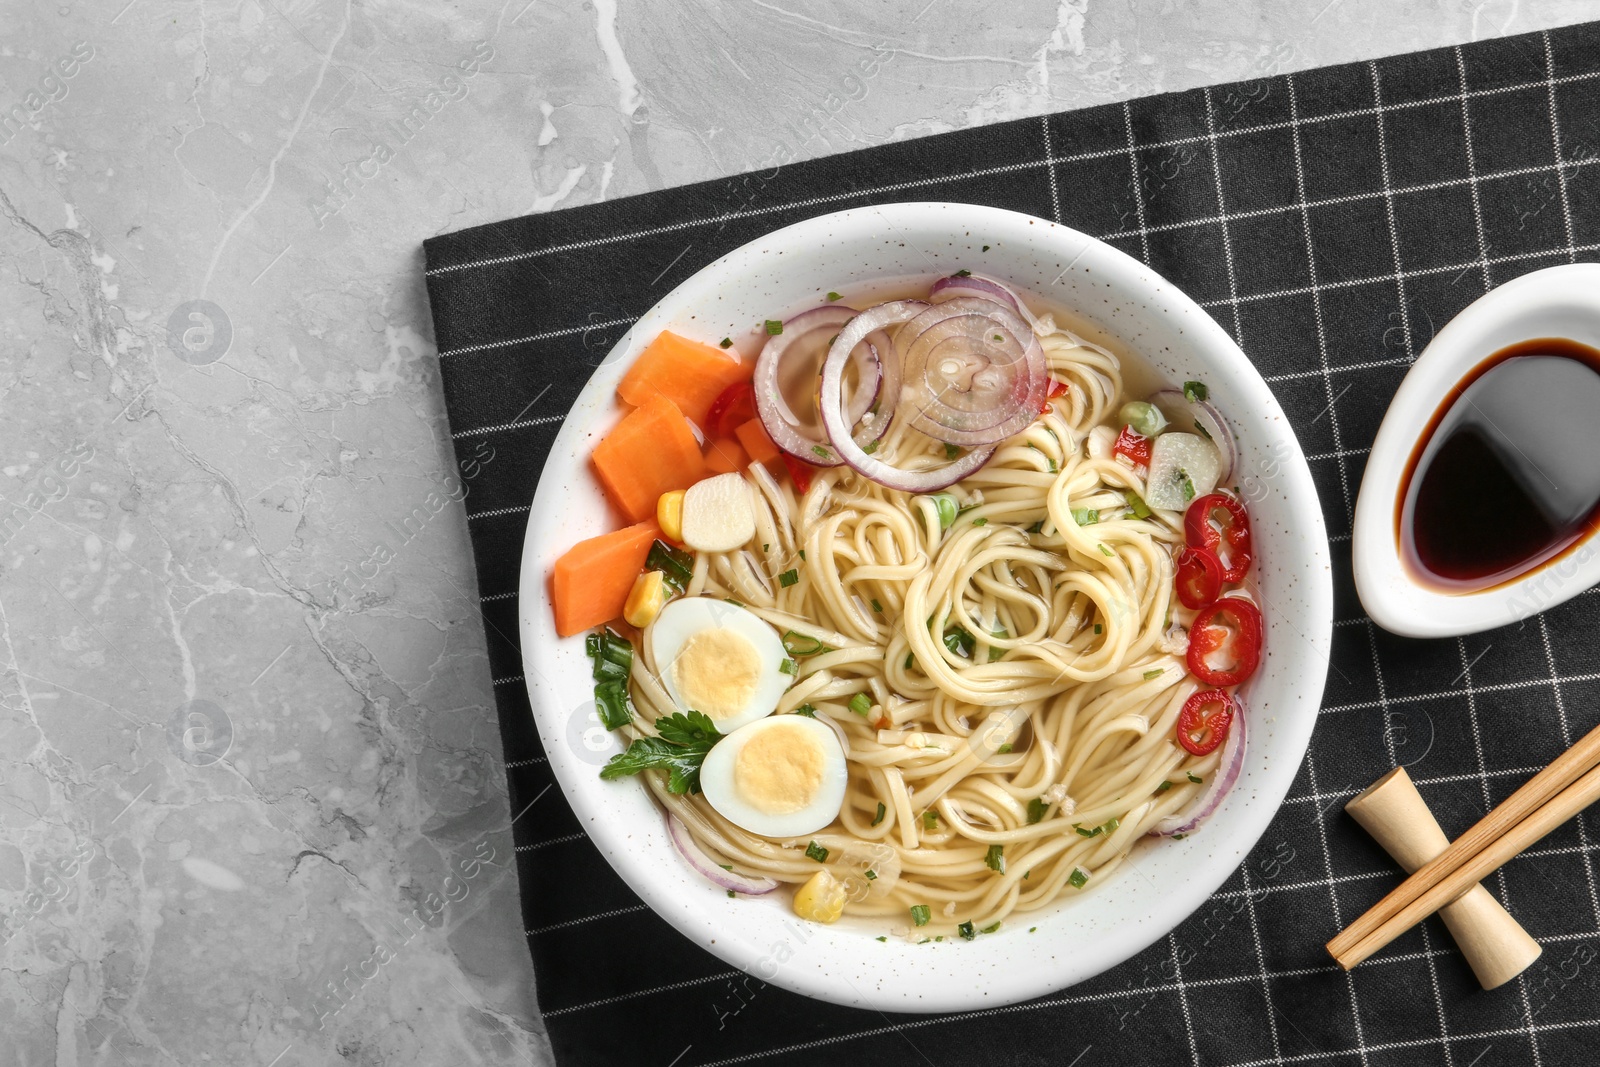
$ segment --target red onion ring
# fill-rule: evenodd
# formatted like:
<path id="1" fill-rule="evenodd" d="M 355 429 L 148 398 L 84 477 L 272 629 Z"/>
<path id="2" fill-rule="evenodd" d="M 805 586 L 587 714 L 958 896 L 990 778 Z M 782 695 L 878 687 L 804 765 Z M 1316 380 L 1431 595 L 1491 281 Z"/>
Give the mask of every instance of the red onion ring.
<path id="1" fill-rule="evenodd" d="M 1218 478 L 1218 485 L 1226 484 L 1231 480 L 1238 458 L 1237 443 L 1229 425 L 1208 401 L 1190 401 L 1180 389 L 1166 387 L 1152 395 L 1149 401 L 1158 407 L 1167 418 L 1173 429 L 1182 432 L 1189 432 L 1197 428 L 1217 449 L 1223 463 Z"/>
<path id="2" fill-rule="evenodd" d="M 1008 308 L 988 298 L 960 296 L 932 306 L 906 324 L 898 334 L 897 347 L 902 360 L 903 402 L 912 412 L 911 425 L 936 439 L 959 445 L 994 445 L 1022 430 L 1037 418 L 1049 386 L 1044 351 L 1028 324 Z"/>
<path id="3" fill-rule="evenodd" d="M 1211 815 L 1236 783 L 1242 771 L 1246 746 L 1246 709 L 1235 692 L 1234 697 L 1237 705 L 1229 733 L 1224 745 L 1217 772 L 1212 775 L 1211 782 L 1198 800 L 1188 811 L 1175 813 L 1164 818 L 1149 832 L 1151 836 L 1170 836 L 1190 833 Z"/>
<path id="4" fill-rule="evenodd" d="M 819 409 L 825 430 L 840 458 L 857 473 L 891 489 L 912 493 L 930 492 L 947 487 L 983 465 L 993 454 L 993 447 L 974 449 L 946 466 L 924 471 L 906 471 L 868 455 L 855 441 L 846 422 L 842 396 L 844 367 L 854 347 L 869 335 L 886 327 L 906 323 L 928 308 L 923 301 L 901 300 L 882 304 L 864 311 L 843 328 L 833 343 L 823 367 L 819 404 Z M 900 393 L 899 361 L 892 356 L 883 362 L 883 395 L 891 400 Z"/>
<path id="5" fill-rule="evenodd" d="M 959 296 L 977 296 L 1007 305 L 1027 322 L 1032 330 L 1037 328 L 1038 320 L 1015 291 L 1005 284 L 995 279 L 969 273 L 965 275 L 954 275 L 935 281 L 930 290 L 930 301 L 938 303 Z"/>
<path id="6" fill-rule="evenodd" d="M 818 419 L 808 423 L 789 406 L 779 379 L 789 354 L 804 351 L 823 334 L 831 337 L 858 313 L 848 305 L 832 304 L 808 310 L 785 321 L 783 331 L 767 340 L 757 361 L 753 381 L 758 415 L 775 444 L 785 453 L 818 467 L 840 466 L 841 462 L 826 450 L 828 440 Z M 856 439 L 864 446 L 880 438 L 893 414 L 893 394 L 882 403 L 884 375 L 882 353 L 888 353 L 890 342 L 886 335 L 869 340 L 864 339 L 850 353 L 858 365 L 858 386 L 852 396 L 848 413 L 852 427 L 862 422 L 876 402 L 880 411 L 857 430 Z"/>
<path id="7" fill-rule="evenodd" d="M 767 877 L 755 878 L 741 875 L 724 869 L 702 851 L 682 822 L 675 815 L 667 814 L 666 819 L 667 829 L 672 843 L 691 868 L 725 890 L 751 896 L 768 894 L 778 887 L 779 882 Z"/>

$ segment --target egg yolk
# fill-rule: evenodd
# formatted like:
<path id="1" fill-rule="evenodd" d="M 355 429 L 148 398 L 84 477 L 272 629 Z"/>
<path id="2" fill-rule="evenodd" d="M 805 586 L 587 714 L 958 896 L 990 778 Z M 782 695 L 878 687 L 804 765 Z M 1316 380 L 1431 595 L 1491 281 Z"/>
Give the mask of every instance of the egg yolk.
<path id="1" fill-rule="evenodd" d="M 761 657 L 751 641 L 730 629 L 718 627 L 702 630 L 694 634 L 685 642 L 672 666 L 673 678 L 679 696 L 686 708 L 701 711 L 715 721 L 725 719 L 743 711 L 754 696 L 761 673 Z"/>
<path id="2" fill-rule="evenodd" d="M 775 726 L 758 732 L 742 746 L 734 763 L 733 774 L 735 787 L 740 796 L 753 807 L 765 814 L 774 815 L 790 814 L 808 806 L 822 786 L 825 767 L 825 755 L 815 739 L 803 728 Z"/>

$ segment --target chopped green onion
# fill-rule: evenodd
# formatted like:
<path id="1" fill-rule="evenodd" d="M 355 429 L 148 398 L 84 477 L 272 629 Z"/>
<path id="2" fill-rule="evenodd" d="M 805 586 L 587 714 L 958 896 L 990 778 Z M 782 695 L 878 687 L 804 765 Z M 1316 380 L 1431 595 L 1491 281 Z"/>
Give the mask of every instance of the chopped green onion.
<path id="1" fill-rule="evenodd" d="M 902 669 L 910 670 L 915 666 L 914 653 L 908 652 Z"/>
<path id="2" fill-rule="evenodd" d="M 1091 838 L 1099 835 L 1103 832 L 1101 827 L 1095 827 L 1090 829 L 1086 829 L 1079 824 L 1073 824 L 1075 830 L 1079 835 L 1087 838 Z"/>
<path id="3" fill-rule="evenodd" d="M 814 719 L 816 716 L 816 710 L 814 706 L 809 703 L 804 703 L 796 708 L 793 713 L 799 715 Z"/>
<path id="4" fill-rule="evenodd" d="M 875 871 L 871 869 L 867 869 L 864 873 L 866 879 L 870 881 L 876 880 L 877 876 Z"/>
<path id="5" fill-rule="evenodd" d="M 972 924 L 969 920 L 958 925 L 958 932 L 963 939 L 969 941 L 974 940 L 976 935 Z"/>
<path id="6" fill-rule="evenodd" d="M 972 525 L 975 527 L 979 527 L 987 525 L 988 521 L 987 517 L 978 517 L 972 520 Z"/>
<path id="7" fill-rule="evenodd" d="M 828 459 L 832 458 L 830 451 L 822 445 L 812 445 L 812 451 L 821 458 Z"/>
<path id="8" fill-rule="evenodd" d="M 851 712 L 864 717 L 869 714 L 872 704 L 871 699 L 864 693 L 858 693 L 852 696 L 847 706 Z"/>
<path id="9" fill-rule="evenodd" d="M 1190 403 L 1199 403 L 1208 400 L 1209 392 L 1208 388 L 1204 383 L 1197 381 L 1186 381 L 1183 386 L 1183 394 Z"/>
<path id="10" fill-rule="evenodd" d="M 1141 519 L 1147 519 L 1152 517 L 1153 512 L 1142 498 L 1133 492 L 1125 493 L 1125 501 L 1132 509 L 1135 516 Z"/>
<path id="11" fill-rule="evenodd" d="M 876 814 L 870 825 L 875 826 L 880 824 L 886 815 L 887 808 L 882 802 L 878 802 Z"/>
<path id="12" fill-rule="evenodd" d="M 780 672 L 791 676 L 797 676 L 797 664 L 793 659 L 785 658 L 779 666 Z"/>
<path id="13" fill-rule="evenodd" d="M 730 889 L 725 891 L 728 898 L 732 899 L 736 897 L 736 892 Z"/>
<path id="14" fill-rule="evenodd" d="M 1075 867 L 1068 880 L 1068 884 L 1074 888 L 1082 889 L 1088 881 L 1088 874 L 1080 867 Z"/>
<path id="15" fill-rule="evenodd" d="M 1183 833 L 1175 833 L 1171 836 L 1173 840 L 1181 840 L 1185 839 L 1187 835 Z"/>
<path id="16" fill-rule="evenodd" d="M 792 656 L 811 656 L 825 651 L 827 647 L 817 638 L 790 630 L 783 635 L 781 640 L 786 651 Z"/>
<path id="17" fill-rule="evenodd" d="M 956 272 L 955 276 L 960 277 L 970 277 L 971 274 L 970 270 L 963 269 Z"/>
<path id="18" fill-rule="evenodd" d="M 721 348 L 726 349 L 732 347 L 733 343 L 731 338 L 725 337 L 719 343 Z"/>
<path id="19" fill-rule="evenodd" d="M 765 331 L 770 336 L 782 335 L 783 330 L 783 323 L 778 320 L 765 320 Z"/>
<path id="20" fill-rule="evenodd" d="M 1120 826 L 1120 820 L 1117 818 L 1112 818 L 1106 822 L 1102 828 L 1103 832 L 1108 836 L 1116 831 Z"/>
<path id="21" fill-rule="evenodd" d="M 924 829 L 929 830 L 935 830 L 938 826 L 938 816 L 936 812 L 931 810 L 923 811 L 923 819 Z"/>
<path id="22" fill-rule="evenodd" d="M 1186 772 L 1188 780 L 1193 783 L 1198 784 L 1203 783 L 1203 778 L 1196 775 L 1192 772 Z"/>
<path id="23" fill-rule="evenodd" d="M 597 714 L 607 730 L 615 730 L 627 725 L 633 720 L 625 683 L 620 681 L 607 681 L 595 684 L 594 691 Z"/>
<path id="24" fill-rule="evenodd" d="M 1165 668 L 1155 668 L 1157 669 L 1148 670 L 1143 673 L 1143 678 L 1146 680 L 1151 680 L 1160 676 L 1164 673 Z"/>
<path id="25" fill-rule="evenodd" d="M 1005 864 L 1002 844 L 991 844 L 987 850 L 984 861 L 986 866 L 995 871 L 1003 874 L 1005 870 Z"/>
<path id="26" fill-rule="evenodd" d="M 1170 781 L 1164 781 L 1158 785 L 1155 790 L 1156 795 L 1162 794 L 1172 788 L 1173 783 Z"/>
<path id="27" fill-rule="evenodd" d="M 875 453 L 878 447 L 879 441 L 871 441 L 863 449 L 864 453 L 869 455 Z"/>
<path id="28" fill-rule="evenodd" d="M 1008 742 L 1000 745 L 996 750 L 997 754 L 1008 754 L 1014 751 L 1014 745 Z"/>
<path id="29" fill-rule="evenodd" d="M 645 569 L 662 571 L 664 583 L 677 594 L 682 594 L 692 579 L 693 573 L 693 555 L 674 548 L 659 539 L 653 542 L 645 562 Z"/>
<path id="30" fill-rule="evenodd" d="M 802 561 L 806 561 L 806 553 L 804 549 L 799 549 L 801 550 L 797 550 L 797 554 Z"/>
<path id="31" fill-rule="evenodd" d="M 833 302 L 838 300 L 841 298 L 841 294 L 830 290 L 827 294 L 827 298 L 828 302 Z"/>
<path id="32" fill-rule="evenodd" d="M 829 855 L 829 850 L 817 844 L 816 840 L 811 840 L 805 851 L 806 857 L 820 863 L 825 863 Z"/>
<path id="33" fill-rule="evenodd" d="M 882 942 L 887 942 L 887 937 L 883 935 L 876 936 L 876 941 Z"/>
<path id="34" fill-rule="evenodd" d="M 1044 520 L 1039 520 L 1027 528 L 1027 533 L 1038 534 L 1043 533 Z"/>
<path id="35" fill-rule="evenodd" d="M 1180 469 L 1179 476 L 1181 480 L 1180 487 L 1184 497 L 1185 502 L 1192 501 L 1197 494 L 1193 483 L 1189 475 L 1186 471 Z"/>
<path id="36" fill-rule="evenodd" d="M 1114 553 L 1105 545 L 1102 543 L 1097 546 L 1102 554 L 1108 557 L 1114 556 Z"/>
<path id="37" fill-rule="evenodd" d="M 781 587 L 790 587 L 798 583 L 798 573 L 797 569 L 791 569 L 781 573 L 778 577 Z"/>
<path id="38" fill-rule="evenodd" d="M 1099 521 L 1099 509 L 1081 508 L 1075 508 L 1070 510 L 1075 523 L 1080 526 L 1096 525 Z"/>
<path id="39" fill-rule="evenodd" d="M 986 252 L 990 249 L 990 245 L 986 244 L 982 246 L 982 251 Z"/>
<path id="40" fill-rule="evenodd" d="M 961 455 L 961 451 L 959 447 L 950 443 L 945 443 L 944 446 L 945 455 L 948 460 L 954 460 Z"/>
<path id="41" fill-rule="evenodd" d="M 994 662 L 1002 658 L 1005 654 L 1007 650 L 1003 648 L 991 646 L 988 651 L 988 662 Z M 991 638 L 1009 639 L 1009 633 L 1003 628 L 991 632 Z"/>
<path id="42" fill-rule="evenodd" d="M 1147 437 L 1153 437 L 1160 433 L 1167 425 L 1167 419 L 1155 405 L 1145 401 L 1130 401 L 1122 406 L 1119 412 L 1119 421 L 1141 435 Z"/>
<path id="43" fill-rule="evenodd" d="M 882 614 L 883 609 L 880 603 L 876 598 L 872 598 L 869 602 L 871 605 L 874 612 Z"/>
<path id="44" fill-rule="evenodd" d="M 1101 635 L 1103 632 L 1103 625 L 1099 623 L 1094 624 L 1094 631 L 1093 631 L 1095 635 Z"/>
<path id="45" fill-rule="evenodd" d="M 971 658 L 975 645 L 975 639 L 972 634 L 963 627 L 956 625 L 946 630 L 943 636 L 943 642 L 949 651 L 964 658 Z"/>
<path id="46" fill-rule="evenodd" d="M 1001 928 L 1002 922 L 997 920 L 996 922 L 987 927 L 983 928 L 978 932 L 988 934 L 996 933 Z"/>
<path id="47" fill-rule="evenodd" d="M 735 606 L 742 607 L 746 606 L 740 601 L 731 597 L 724 597 L 724 601 Z"/>
<path id="48" fill-rule="evenodd" d="M 931 917 L 931 910 L 929 906 L 920 904 L 909 907 L 912 920 L 915 926 L 919 927 L 927 925 Z"/>
<path id="49" fill-rule="evenodd" d="M 1214 440 L 1212 435 L 1198 420 L 1194 420 L 1194 427 L 1206 440 Z"/>
<path id="50" fill-rule="evenodd" d="M 1042 797 L 1034 797 L 1027 804 L 1027 821 L 1030 825 L 1035 824 L 1043 820 L 1050 806 Z"/>

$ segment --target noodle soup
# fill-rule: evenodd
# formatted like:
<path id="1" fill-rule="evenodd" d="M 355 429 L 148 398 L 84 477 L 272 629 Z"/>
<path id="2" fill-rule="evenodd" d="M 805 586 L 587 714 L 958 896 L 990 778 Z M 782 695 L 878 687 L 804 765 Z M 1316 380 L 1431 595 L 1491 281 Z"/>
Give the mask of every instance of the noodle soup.
<path id="1" fill-rule="evenodd" d="M 618 393 L 636 409 L 595 451 L 596 473 L 635 525 L 573 547 L 552 577 L 559 630 L 566 634 L 601 625 L 589 638 L 601 719 L 630 742 L 601 777 L 639 777 L 666 812 L 678 851 L 731 897 L 786 892 L 798 917 L 820 923 L 866 915 L 888 936 L 972 939 L 1108 880 L 1141 839 L 1197 833 L 1241 771 L 1247 718 L 1236 692 L 1260 663 L 1263 624 L 1250 584 L 1253 548 L 1247 511 L 1227 486 L 1236 461 L 1232 434 L 1200 381 L 1172 387 L 1067 330 L 1028 297 L 966 273 L 913 286 L 896 279 L 763 327 L 767 339 L 753 367 L 721 355 L 732 343 L 662 335 L 627 372 Z"/>

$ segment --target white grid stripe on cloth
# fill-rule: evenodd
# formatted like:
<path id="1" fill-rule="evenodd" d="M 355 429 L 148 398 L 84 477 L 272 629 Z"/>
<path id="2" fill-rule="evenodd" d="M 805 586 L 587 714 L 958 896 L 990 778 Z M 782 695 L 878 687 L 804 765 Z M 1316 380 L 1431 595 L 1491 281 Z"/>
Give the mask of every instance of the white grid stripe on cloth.
<path id="1" fill-rule="evenodd" d="M 1553 149 L 1565 230 L 1569 262 L 1575 261 L 1575 233 L 1563 156 L 1558 99 L 1556 91 L 1557 82 L 1552 42 L 1548 30 L 1541 34 L 1547 71 L 1546 83 L 1547 87 Z"/>
<path id="2" fill-rule="evenodd" d="M 1175 933 L 1168 933 L 1167 938 L 1170 956 L 1174 970 L 1173 984 L 1176 990 L 1183 1019 L 1191 1060 L 1195 1067 L 1200 1067 L 1201 1063 L 1192 1013 L 1189 1006 L 1187 992 L 1182 973 L 1182 963 Z"/>
<path id="3" fill-rule="evenodd" d="M 1546 618 L 1540 614 L 1538 621 L 1541 644 L 1549 671 L 1560 727 L 1563 746 L 1569 748 L 1572 742 L 1571 729 L 1562 685 L 1560 681 Z M 1600 894 L 1597 889 L 1593 865 L 1588 854 L 1589 840 L 1586 813 L 1580 812 L 1573 818 L 1579 839 L 1579 846 L 1583 849 L 1585 878 L 1596 925 L 1596 932 L 1600 935 Z"/>
<path id="4" fill-rule="evenodd" d="M 1414 361 L 1416 355 L 1410 323 L 1410 312 L 1405 287 L 1405 278 L 1395 206 L 1395 192 L 1392 182 L 1380 74 L 1376 62 L 1369 62 L 1368 66 L 1372 84 L 1383 199 L 1392 248 L 1401 329 L 1407 358 Z"/>
<path id="5" fill-rule="evenodd" d="M 1492 286 L 1488 257 L 1488 242 L 1486 237 L 1473 139 L 1468 90 L 1467 69 L 1463 50 L 1458 46 L 1453 49 L 1461 92 L 1460 104 L 1463 127 L 1463 142 L 1471 193 L 1475 228 L 1479 254 L 1479 266 L 1484 290 L 1488 291 Z"/>
<path id="6" fill-rule="evenodd" d="M 1138 233 L 1141 239 L 1142 259 L 1145 264 L 1150 264 L 1150 251 L 1140 163 L 1133 122 L 1131 105 L 1124 100 L 1122 108 L 1127 138 L 1127 153 L 1130 165 L 1130 175 L 1137 220 L 1139 224 Z"/>
<path id="7" fill-rule="evenodd" d="M 1043 115 L 1040 119 L 1045 156 L 1044 162 L 1046 167 L 1051 197 L 1053 221 L 1059 224 L 1062 220 L 1059 186 L 1049 129 L 1049 115 Z"/>

